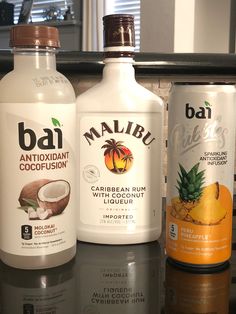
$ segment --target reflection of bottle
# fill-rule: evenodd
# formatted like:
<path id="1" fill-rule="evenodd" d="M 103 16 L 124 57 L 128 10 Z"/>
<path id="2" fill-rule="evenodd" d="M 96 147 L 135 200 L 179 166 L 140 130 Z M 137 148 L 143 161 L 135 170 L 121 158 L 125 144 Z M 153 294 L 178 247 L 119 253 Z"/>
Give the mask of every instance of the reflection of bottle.
<path id="1" fill-rule="evenodd" d="M 142 243 L 156 240 L 161 234 L 161 183 L 162 127 L 163 105 L 161 99 L 137 83 L 133 66 L 134 46 L 134 16 L 126 14 L 122 15 L 107 15 L 103 19 L 104 23 L 105 53 L 103 77 L 101 82 L 78 97 L 78 120 L 77 139 L 79 172 L 77 176 L 80 181 L 78 193 L 78 239 L 82 241 L 107 244 L 125 244 Z"/>
<path id="2" fill-rule="evenodd" d="M 193 272 L 180 269 L 166 261 L 166 280 L 165 284 L 166 290 L 166 314 L 173 314 L 177 313 L 186 314 L 195 313 L 193 314 L 214 313 L 228 314 L 230 281 L 230 271 L 229 267 L 218 272 L 207 273 Z"/>
<path id="3" fill-rule="evenodd" d="M 10 44 L 13 48 L 14 56 L 14 70 L 7 74 L 0 82 L 0 150 L 5 154 L 1 154 L 0 171 L 1 182 L 0 189 L 0 222 L 1 258 L 4 263 L 17 268 L 32 269 L 54 267 L 65 263 L 74 257 L 76 249 L 75 221 L 74 186 L 75 178 L 74 174 L 75 160 L 74 154 L 75 128 L 75 96 L 72 85 L 63 75 L 56 71 L 56 51 L 59 46 L 59 34 L 57 28 L 45 26 L 19 25 L 11 28 L 11 35 Z"/>
<path id="4" fill-rule="evenodd" d="M 144 245 L 122 246 L 116 247 L 86 244 L 80 244 L 78 248 L 78 265 L 77 274 L 78 278 L 77 297 L 78 303 L 77 314 L 96 314 L 100 313 L 105 314 L 123 314 L 127 313 L 132 314 L 142 314 L 146 313 L 151 314 L 155 314 L 160 312 L 160 287 L 161 283 L 160 276 L 160 245 L 156 242 Z"/>
<path id="5" fill-rule="evenodd" d="M 36 270 L 31 272 L 24 270 L 13 269 L 1 263 L 0 265 L 1 287 L 1 293 L 2 313 L 7 314 L 33 314 L 37 313 L 44 314 L 48 313 L 53 314 L 75 314 L 75 292 L 76 284 L 74 274 L 75 264 L 74 260 L 62 266 L 48 270 Z"/>

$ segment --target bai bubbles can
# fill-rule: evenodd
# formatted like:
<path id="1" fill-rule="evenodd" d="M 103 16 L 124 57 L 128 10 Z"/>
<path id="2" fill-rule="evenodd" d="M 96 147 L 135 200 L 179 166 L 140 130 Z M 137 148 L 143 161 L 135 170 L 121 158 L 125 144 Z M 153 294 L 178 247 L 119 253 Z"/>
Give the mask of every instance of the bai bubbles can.
<path id="1" fill-rule="evenodd" d="M 175 261 L 189 266 L 204 267 L 220 266 L 229 259 L 231 254 L 232 220 L 232 206 L 235 134 L 235 116 L 236 96 L 234 84 L 218 83 L 175 83 L 172 87 L 168 109 L 168 168 L 166 222 L 166 245 L 167 255 Z"/>

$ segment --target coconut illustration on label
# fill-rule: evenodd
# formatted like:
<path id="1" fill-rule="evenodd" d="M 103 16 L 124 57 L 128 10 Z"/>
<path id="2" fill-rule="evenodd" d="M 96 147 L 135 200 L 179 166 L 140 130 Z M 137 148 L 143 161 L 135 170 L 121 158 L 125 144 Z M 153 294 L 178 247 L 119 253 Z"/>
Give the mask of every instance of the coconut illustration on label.
<path id="1" fill-rule="evenodd" d="M 127 147 L 123 145 L 123 141 L 116 141 L 116 140 L 112 138 L 109 140 L 105 140 L 106 144 L 105 144 L 100 148 L 105 149 L 104 153 L 105 159 L 105 164 L 108 169 L 112 172 L 116 174 L 123 174 L 127 172 L 131 167 L 133 163 L 133 156 L 131 151 Z"/>
<path id="2" fill-rule="evenodd" d="M 22 189 L 18 200 L 19 200 L 20 205 L 19 209 L 23 209 L 27 213 L 30 220 L 34 220 L 38 219 L 43 220 L 47 219 L 53 216 L 61 214 L 67 206 L 69 202 L 70 194 L 70 185 L 68 181 L 62 180 L 57 180 L 41 179 L 29 183 L 25 185 Z"/>
<path id="3" fill-rule="evenodd" d="M 171 215 L 178 219 L 201 225 L 213 225 L 218 224 L 225 218 L 228 211 L 230 211 L 232 200 L 230 192 L 227 187 L 217 182 L 211 184 L 206 186 L 203 186 L 205 178 L 205 170 L 199 171 L 198 170 L 200 163 L 198 163 L 193 166 L 189 172 L 179 163 L 180 170 L 178 173 L 179 177 L 176 187 L 180 195 L 171 199 Z"/>

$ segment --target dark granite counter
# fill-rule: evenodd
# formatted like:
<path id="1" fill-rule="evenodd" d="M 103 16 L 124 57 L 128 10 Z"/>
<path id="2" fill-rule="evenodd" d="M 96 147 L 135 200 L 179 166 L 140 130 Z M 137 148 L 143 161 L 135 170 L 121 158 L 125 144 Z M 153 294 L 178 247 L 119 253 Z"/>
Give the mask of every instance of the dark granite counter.
<path id="1" fill-rule="evenodd" d="M 0 261 L 0 313 L 7 314 L 59 313 L 68 314 L 162 314 L 211 314 L 227 314 L 236 313 L 236 209 L 234 211 L 232 257 L 229 264 L 221 271 L 213 272 L 196 273 L 181 269 L 167 263 L 165 253 L 163 236 L 160 241 L 142 245 L 110 246 L 79 243 L 76 258 L 66 265 L 49 270 L 27 271 L 13 269 L 4 265 Z M 148 76 L 172 77 L 201 76 L 213 78 L 236 78 L 236 55 L 227 54 L 146 54 L 138 53 L 136 57 L 135 69 L 137 74 Z M 89 53 L 60 51 L 57 56 L 57 65 L 59 72 L 76 75 L 101 75 L 103 67 L 103 53 Z M 12 54 L 8 51 L 0 51 L 0 72 L 4 73 L 9 71 L 13 68 Z"/>
<path id="2" fill-rule="evenodd" d="M 210 75 L 215 76 L 219 75 L 232 76 L 236 75 L 236 54 L 215 54 L 181 53 L 170 54 L 148 53 L 137 53 L 135 57 L 135 69 L 138 74 L 159 75 L 185 75 L 189 74 L 194 75 Z M 57 62 L 58 70 L 64 72 L 77 72 L 83 74 L 94 74 L 101 73 L 103 66 L 103 53 L 97 52 L 86 52 L 64 51 L 60 51 L 57 55 Z M 3 72 L 11 70 L 13 66 L 13 60 L 11 52 L 8 50 L 0 50 L 0 72 Z"/>
<path id="3" fill-rule="evenodd" d="M 148 244 L 117 246 L 113 246 L 79 243 L 76 258 L 72 261 L 63 266 L 46 270 L 28 271 L 13 269 L 4 265 L 0 261 L 1 295 L 0 309 L 2 314 L 32 314 L 36 313 L 89 314 L 188 314 L 233 314 L 236 310 L 236 258 L 234 250 L 231 262 L 218 272 L 209 271 L 199 272 L 193 272 L 179 268 L 168 262 L 164 254 L 164 247 L 162 242 L 153 242 Z"/>
<path id="4" fill-rule="evenodd" d="M 137 53 L 135 57 L 135 68 L 137 73 L 145 74 L 166 75 L 179 75 L 194 74 L 198 75 L 202 74 L 207 75 L 236 75 L 236 55 L 232 54 L 184 54 L 180 53 L 174 54 L 161 54 L 141 53 Z M 57 60 L 59 69 L 63 71 L 79 71 L 93 73 L 101 72 L 103 66 L 102 62 L 103 58 L 103 53 L 87 53 L 65 52 L 59 52 Z"/>

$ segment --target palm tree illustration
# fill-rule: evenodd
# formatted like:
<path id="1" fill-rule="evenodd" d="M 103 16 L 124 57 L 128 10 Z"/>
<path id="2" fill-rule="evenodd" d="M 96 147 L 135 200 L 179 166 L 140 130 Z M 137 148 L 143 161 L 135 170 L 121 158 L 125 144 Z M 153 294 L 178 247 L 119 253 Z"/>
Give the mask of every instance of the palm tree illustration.
<path id="1" fill-rule="evenodd" d="M 126 154 L 122 159 L 123 162 L 124 160 L 125 164 L 125 165 L 123 169 L 123 173 L 124 172 L 128 169 L 126 169 L 128 161 L 131 162 L 132 162 L 133 158 L 133 156 L 130 152 L 130 154 Z"/>
<path id="2" fill-rule="evenodd" d="M 114 172 L 119 173 L 120 171 L 117 166 L 115 160 L 115 155 L 116 153 L 119 159 L 121 155 L 121 154 L 125 154 L 122 143 L 124 142 L 120 141 L 117 141 L 116 143 L 115 139 L 111 139 L 104 142 L 108 143 L 104 145 L 100 148 L 104 148 L 106 149 L 104 152 L 104 156 L 108 154 L 113 157 L 112 158 L 113 167 Z"/>

